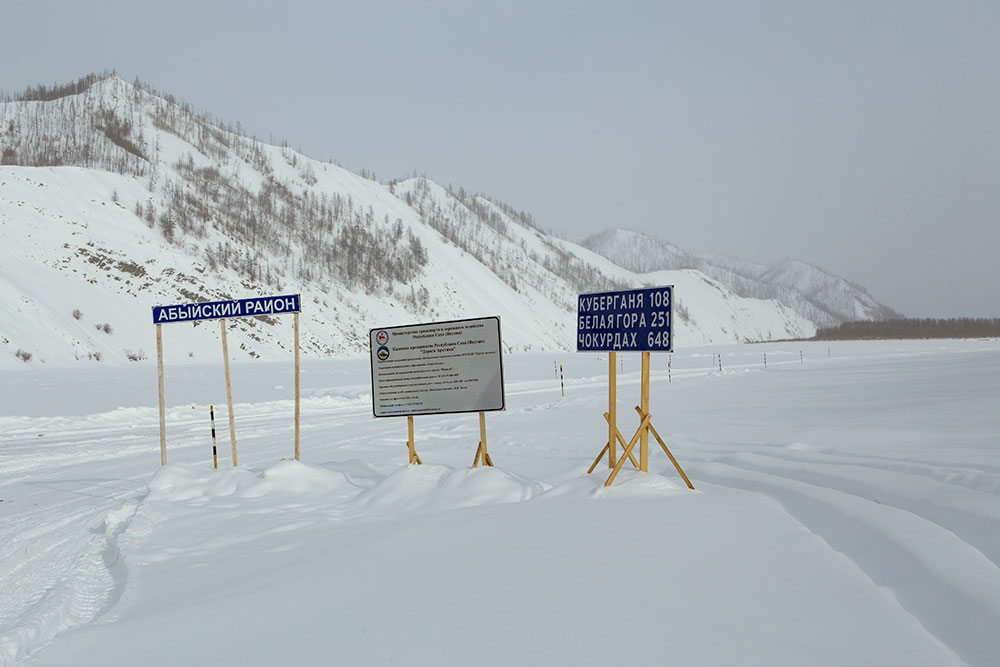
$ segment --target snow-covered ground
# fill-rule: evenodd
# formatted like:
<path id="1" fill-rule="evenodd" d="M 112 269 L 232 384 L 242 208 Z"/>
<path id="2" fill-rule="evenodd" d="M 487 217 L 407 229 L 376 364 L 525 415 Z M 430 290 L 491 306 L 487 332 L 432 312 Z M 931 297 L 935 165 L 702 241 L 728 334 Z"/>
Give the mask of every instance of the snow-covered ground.
<path id="1" fill-rule="evenodd" d="M 666 355 L 653 356 L 652 420 L 698 489 L 689 492 L 659 448 L 650 450 L 651 474 L 624 470 L 611 488 L 602 488 L 608 468 L 584 474 L 606 441 L 607 362 L 598 355 L 515 355 L 505 359 L 508 410 L 487 415 L 489 449 L 496 469 L 470 469 L 479 436 L 475 414 L 416 418 L 416 448 L 425 465 L 406 466 L 406 420 L 371 417 L 369 368 L 364 360 L 309 362 L 303 372 L 301 463 L 287 460 L 292 455 L 292 364 L 241 361 L 232 368 L 240 467 L 232 469 L 222 365 L 167 367 L 168 466 L 160 469 L 155 375 L 149 367 L 25 369 L 0 378 L 0 665 L 607 665 L 895 665 L 998 664 L 1000 636 L 1000 341 L 784 343 L 685 350 L 673 355 L 668 383 Z M 623 355 L 618 408 L 626 438 L 637 425 L 639 355 Z M 212 470 L 208 404 L 216 404 L 220 470 Z M 561 396 L 553 363 L 563 363 L 567 395 Z"/>

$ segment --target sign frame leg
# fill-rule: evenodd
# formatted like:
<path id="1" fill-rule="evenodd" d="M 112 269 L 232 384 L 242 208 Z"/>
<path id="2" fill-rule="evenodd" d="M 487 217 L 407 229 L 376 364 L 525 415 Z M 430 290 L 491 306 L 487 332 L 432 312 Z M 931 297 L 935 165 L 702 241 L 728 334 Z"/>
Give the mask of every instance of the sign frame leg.
<path id="1" fill-rule="evenodd" d="M 231 380 L 228 347 L 226 321 L 225 319 L 221 319 L 221 331 L 224 362 L 229 426 L 230 430 L 233 467 L 238 467 L 237 447 L 233 408 Z"/>
<path id="2" fill-rule="evenodd" d="M 157 362 L 158 386 L 159 424 L 160 443 L 161 466 L 166 466 L 165 412 L 164 393 L 164 378 L 163 357 L 162 334 L 162 324 L 156 323 L 156 330 Z"/>

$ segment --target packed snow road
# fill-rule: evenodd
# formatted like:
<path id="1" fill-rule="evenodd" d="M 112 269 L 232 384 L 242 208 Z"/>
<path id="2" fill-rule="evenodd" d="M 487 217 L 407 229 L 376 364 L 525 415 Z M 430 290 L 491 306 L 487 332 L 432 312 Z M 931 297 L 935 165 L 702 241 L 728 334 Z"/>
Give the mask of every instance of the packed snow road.
<path id="1" fill-rule="evenodd" d="M 426 465 L 406 467 L 405 419 L 372 419 L 367 361 L 307 362 L 303 376 L 302 463 L 286 460 L 292 455 L 291 365 L 237 363 L 233 370 L 239 468 L 232 468 L 222 369 L 191 366 L 167 369 L 168 467 L 160 469 L 155 373 L 150 366 L 118 369 L 35 369 L 4 375 L 0 444 L 0 665 L 227 664 L 598 664 L 624 659 L 641 664 L 995 664 L 1000 644 L 1000 399 L 1000 341 L 923 341 L 815 344 L 784 343 L 686 351 L 670 356 L 653 356 L 652 419 L 698 490 L 687 491 L 662 451 L 651 449 L 651 475 L 625 470 L 611 489 L 602 488 L 608 468 L 584 474 L 606 441 L 607 362 L 596 355 L 531 355 L 506 358 L 507 411 L 487 415 L 489 451 L 498 469 L 470 469 L 479 435 L 475 414 L 416 418 L 416 448 Z M 622 355 L 618 408 L 626 438 L 637 425 L 638 355 Z M 212 470 L 208 404 L 215 404 L 220 470 Z M 565 368 L 565 397 L 555 376 L 557 362 Z"/>

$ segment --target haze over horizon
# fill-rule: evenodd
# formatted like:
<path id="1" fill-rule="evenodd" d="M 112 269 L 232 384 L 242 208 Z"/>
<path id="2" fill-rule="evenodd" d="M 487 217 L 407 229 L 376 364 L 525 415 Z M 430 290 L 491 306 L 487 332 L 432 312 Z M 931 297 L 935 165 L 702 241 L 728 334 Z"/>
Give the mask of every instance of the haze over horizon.
<path id="1" fill-rule="evenodd" d="M 615 226 L 645 232 L 692 252 L 727 254 L 764 262 L 795 256 L 867 287 L 876 298 L 910 317 L 1000 316 L 1000 282 L 995 257 L 1000 240 L 1000 84 L 995 73 L 1000 62 L 1000 5 L 870 2 L 806 5 L 794 2 L 636 3 L 331 3 L 318 7 L 305 3 L 178 3 L 149 8 L 115 0 L 95 6 L 72 3 L 23 3 L 5 8 L 6 35 L 0 42 L 0 88 L 9 95 L 39 84 L 64 83 L 112 68 L 125 80 L 139 79 L 268 142 L 282 140 L 311 156 L 374 172 L 381 181 L 421 172 L 437 182 L 491 195 L 532 214 L 539 225 L 574 240 Z"/>

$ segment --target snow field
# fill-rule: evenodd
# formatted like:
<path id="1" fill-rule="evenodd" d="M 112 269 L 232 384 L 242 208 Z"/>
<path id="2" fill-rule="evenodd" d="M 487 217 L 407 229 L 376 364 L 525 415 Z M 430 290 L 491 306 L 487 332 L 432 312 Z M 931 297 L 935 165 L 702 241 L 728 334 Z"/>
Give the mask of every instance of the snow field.
<path id="1" fill-rule="evenodd" d="M 691 350 L 673 355 L 671 381 L 666 380 L 666 355 L 653 355 L 652 419 L 698 490 L 689 492 L 654 442 L 649 476 L 625 468 L 613 487 L 603 488 L 607 467 L 584 474 L 606 440 L 607 361 L 599 355 L 515 355 L 505 359 L 508 410 L 487 415 L 489 449 L 497 469 L 470 469 L 479 433 L 475 414 L 416 418 L 416 447 L 426 465 L 404 466 L 406 427 L 403 419 L 372 419 L 367 363 L 356 360 L 310 364 L 303 375 L 302 462 L 291 461 L 291 369 L 282 364 L 242 362 L 233 366 L 240 468 L 231 468 L 222 367 L 168 369 L 168 467 L 159 467 L 155 374 L 126 368 L 86 396 L 87 413 L 75 414 L 75 396 L 94 381 L 73 370 L 57 381 L 40 371 L 4 377 L 0 443 L 0 664 L 457 664 L 602 664 L 624 660 L 640 664 L 993 664 L 1000 651 L 1000 449 L 999 386 L 1000 344 L 996 340 L 814 344 L 786 343 Z M 618 411 L 626 440 L 637 423 L 630 406 L 638 401 L 639 355 L 623 355 Z M 216 402 L 220 471 L 212 470 L 207 403 Z M 563 363 L 567 396 L 561 397 L 552 362 Z"/>

